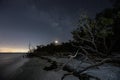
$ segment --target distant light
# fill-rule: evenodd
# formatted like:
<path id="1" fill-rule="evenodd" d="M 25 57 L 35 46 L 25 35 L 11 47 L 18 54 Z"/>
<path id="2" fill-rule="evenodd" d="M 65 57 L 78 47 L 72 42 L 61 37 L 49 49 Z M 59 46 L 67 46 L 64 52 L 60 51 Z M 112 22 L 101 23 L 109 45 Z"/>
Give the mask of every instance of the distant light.
<path id="1" fill-rule="evenodd" d="M 0 52 L 28 52 L 28 49 L 15 48 L 0 48 Z"/>
<path id="2" fill-rule="evenodd" d="M 55 44 L 58 44 L 59 43 L 58 40 L 55 40 Z"/>

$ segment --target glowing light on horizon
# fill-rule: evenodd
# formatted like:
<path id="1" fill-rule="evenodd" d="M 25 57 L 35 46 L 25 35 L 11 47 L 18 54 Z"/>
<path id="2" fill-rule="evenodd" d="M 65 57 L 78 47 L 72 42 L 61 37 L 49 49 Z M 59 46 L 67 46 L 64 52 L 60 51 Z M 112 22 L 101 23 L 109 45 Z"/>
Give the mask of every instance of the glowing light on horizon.
<path id="1" fill-rule="evenodd" d="M 60 42 L 57 40 L 55 40 L 54 43 L 57 44 Z"/>
<path id="2" fill-rule="evenodd" d="M 15 48 L 0 48 L 0 52 L 12 52 L 10 53 L 17 52 L 28 52 L 28 49 Z"/>

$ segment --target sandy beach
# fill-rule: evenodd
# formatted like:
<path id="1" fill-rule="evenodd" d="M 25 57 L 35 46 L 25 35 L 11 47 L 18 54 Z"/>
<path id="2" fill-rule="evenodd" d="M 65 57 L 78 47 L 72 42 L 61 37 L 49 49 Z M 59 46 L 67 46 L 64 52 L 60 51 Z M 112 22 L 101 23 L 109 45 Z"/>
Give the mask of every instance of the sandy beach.
<path id="1" fill-rule="evenodd" d="M 17 70 L 10 80 L 61 80 L 61 77 L 66 73 L 68 72 L 64 71 L 56 71 L 58 72 L 54 71 L 46 71 L 42 69 L 46 66 L 49 66 L 51 64 L 49 63 L 45 60 L 43 60 L 39 58 L 31 58 L 29 61 Z M 80 80 L 78 78 L 73 76 L 69 76 L 69 77 L 64 80 Z"/>
<path id="2" fill-rule="evenodd" d="M 22 56 L 18 58 L 14 58 L 16 59 L 12 61 L 9 60 L 13 60 L 8 58 L 11 58 L 9 57 L 5 59 L 10 62 L 5 63 L 5 62 L 4 63 L 4 65 L 5 66 L 0 65 L 1 70 L 0 73 L 0 78 L 1 78 L 0 80 L 61 80 L 61 78 L 62 78 L 64 74 L 68 73 L 68 71 L 63 69 L 62 69 L 58 71 L 55 70 L 57 69 L 53 69 L 49 66 L 53 66 L 51 67 L 56 68 L 55 66 L 56 63 L 57 65 L 62 63 L 63 64 L 67 62 L 68 60 L 68 58 L 60 58 L 51 56 L 35 57 L 31 58 L 23 57 Z M 84 72 L 85 74 L 93 76 L 99 78 L 101 80 L 119 80 L 120 73 L 120 69 L 119 67 L 108 64 L 104 64 L 104 65 L 99 66 L 98 70 L 97 68 L 93 68 Z M 70 61 L 67 65 L 68 66 L 72 69 L 78 70 L 78 71 L 90 65 L 89 63 L 82 63 L 81 65 L 81 61 L 74 59 Z M 64 80 L 80 80 L 78 76 L 73 75 L 69 75 L 64 78 Z M 54 61 L 55 64 L 53 65 L 52 65 Z M 97 80 L 95 79 L 89 79 L 92 80 Z M 6 64 L 7 67 L 5 67 Z M 4 60 L 2 60 L 4 61 L 6 61 Z"/>

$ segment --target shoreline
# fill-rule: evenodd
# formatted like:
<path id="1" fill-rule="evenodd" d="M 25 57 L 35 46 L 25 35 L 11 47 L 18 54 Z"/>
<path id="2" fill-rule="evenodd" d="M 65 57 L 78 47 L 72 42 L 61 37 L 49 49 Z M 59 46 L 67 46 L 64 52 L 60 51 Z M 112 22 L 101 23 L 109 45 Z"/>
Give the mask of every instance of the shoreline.
<path id="1" fill-rule="evenodd" d="M 84 80 L 85 79 L 89 79 L 89 78 L 96 80 L 118 80 L 120 75 L 120 68 L 118 67 L 107 64 L 106 64 L 99 66 L 99 69 L 95 68 L 90 69 L 86 71 L 81 75 L 78 75 L 78 74 L 74 72 L 74 73 L 71 71 L 78 70 L 78 71 L 90 65 L 89 63 L 82 63 L 78 60 L 74 59 L 66 65 L 63 69 L 59 70 L 59 66 L 60 66 L 67 62 L 68 60 L 68 58 L 64 58 L 49 56 L 43 56 L 41 57 L 37 57 L 29 58 L 29 61 L 27 62 L 16 70 L 11 76 L 10 74 L 10 79 L 5 79 L 8 80 L 80 80 L 80 78 Z"/>
<path id="2" fill-rule="evenodd" d="M 59 72 L 55 71 L 51 71 L 53 70 L 49 71 L 44 70 L 44 68 L 49 66 L 52 64 L 50 63 L 46 60 L 45 60 L 38 58 L 31 58 L 29 61 L 20 68 L 18 70 L 16 73 L 16 75 L 12 76 L 14 77 L 9 80 L 60 80 L 63 75 L 67 73 L 66 71 L 57 71 Z M 73 76 L 73 77 L 68 78 L 67 80 L 80 80 L 78 79 L 77 78 Z"/>
<path id="3" fill-rule="evenodd" d="M 89 78 L 87 79 L 91 78 L 97 80 L 118 80 L 120 75 L 120 67 L 115 66 L 108 63 L 104 63 L 103 65 L 98 66 L 98 68 L 94 67 L 91 69 L 89 69 L 85 71 L 81 74 L 76 73 L 80 70 L 82 70 L 86 67 L 91 65 L 88 63 L 82 63 L 81 65 L 80 61 L 79 61 L 75 59 L 72 60 L 72 61 L 65 66 L 64 66 L 62 70 L 67 71 L 67 74 L 66 74 L 62 75 L 64 76 L 60 79 L 63 80 L 62 78 L 64 78 L 67 76 L 65 75 L 69 76 L 72 75 L 80 79 L 81 79 L 81 77 L 84 79 Z M 52 60 L 50 61 L 54 61 L 58 64 L 63 64 L 67 62 L 69 60 L 65 58 L 59 58 L 48 56 L 44 56 L 44 59 L 45 57 L 48 61 Z"/>

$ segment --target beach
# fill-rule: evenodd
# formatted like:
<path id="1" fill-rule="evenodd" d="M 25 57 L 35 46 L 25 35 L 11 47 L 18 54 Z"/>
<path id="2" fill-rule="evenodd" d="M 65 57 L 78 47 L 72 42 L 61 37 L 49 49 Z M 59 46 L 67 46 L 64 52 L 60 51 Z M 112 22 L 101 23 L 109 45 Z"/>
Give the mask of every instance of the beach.
<path id="1" fill-rule="evenodd" d="M 69 73 L 69 71 L 64 69 L 56 70 L 58 67 L 58 65 L 66 63 L 69 59 L 67 58 L 60 58 L 51 56 L 47 56 L 37 57 L 29 58 L 21 56 L 18 57 L 20 58 L 16 58 L 12 63 L 12 61 L 5 65 L 8 67 L 6 67 L 0 66 L 1 70 L 0 72 L 1 74 L 1 78 L 0 80 L 62 80 L 63 76 L 65 76 L 63 75 Z M 120 69 L 119 67 L 108 64 L 104 64 L 104 65 L 99 66 L 99 68 L 93 68 L 88 70 L 82 73 L 90 76 L 98 77 L 97 78 L 99 79 L 90 78 L 90 80 L 119 80 L 120 73 Z M 81 65 L 81 62 L 75 59 L 71 60 L 68 64 L 65 65 L 74 70 L 78 70 L 78 71 L 90 65 L 89 63 L 82 63 Z M 79 78 L 80 77 L 73 74 L 66 76 L 63 80 L 80 80 Z M 9 59 L 8 57 L 7 59 Z"/>
<path id="2" fill-rule="evenodd" d="M 1 78 L 0 80 L 60 80 L 62 76 L 66 73 L 68 72 L 64 71 L 47 71 L 43 69 L 47 66 L 49 66 L 52 64 L 50 63 L 46 60 L 45 60 L 38 58 L 31 58 L 29 59 L 25 57 L 19 56 L 21 58 L 20 61 L 17 57 L 17 60 L 11 61 L 10 63 L 10 61 L 5 64 L 4 62 L 4 66 L 0 65 L 1 70 L 0 73 L 0 78 Z M 68 80 L 78 80 L 77 77 L 71 76 L 66 79 Z M 8 57 L 7 59 L 9 60 Z"/>

